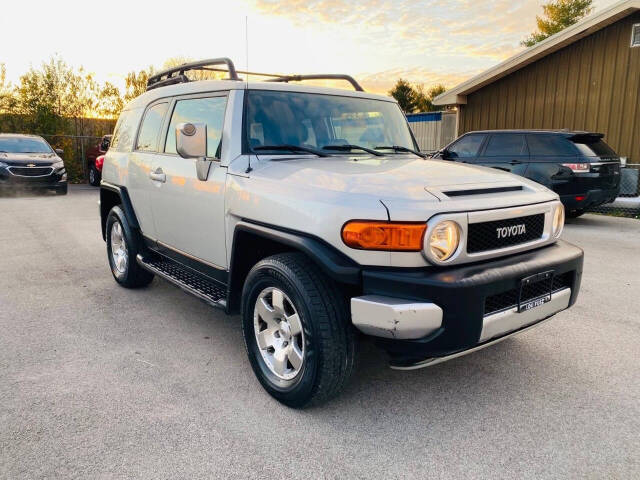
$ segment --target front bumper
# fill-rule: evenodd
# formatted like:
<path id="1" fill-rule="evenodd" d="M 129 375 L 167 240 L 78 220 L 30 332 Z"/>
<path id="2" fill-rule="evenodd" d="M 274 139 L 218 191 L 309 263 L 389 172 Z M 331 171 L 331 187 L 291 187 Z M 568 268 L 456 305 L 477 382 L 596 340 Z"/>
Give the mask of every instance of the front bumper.
<path id="1" fill-rule="evenodd" d="M 583 253 L 581 249 L 563 241 L 559 241 L 553 245 L 495 260 L 446 268 L 433 268 L 417 270 L 363 270 L 363 296 L 368 300 L 385 298 L 402 299 L 398 304 L 417 304 L 417 309 L 392 309 L 383 322 L 369 321 L 380 331 L 376 336 L 377 343 L 390 354 L 394 365 L 412 365 L 427 358 L 444 357 L 477 347 L 536 323 L 574 304 L 579 291 L 582 271 Z M 519 291 L 521 280 L 532 275 L 550 271 L 562 282 L 554 292 L 550 302 L 520 314 L 512 303 L 514 293 Z M 442 312 L 440 322 L 434 320 L 433 311 L 428 305 L 436 305 Z M 403 317 L 412 331 L 408 336 L 403 327 Z M 395 332 L 385 331 L 385 324 L 397 326 Z M 358 307 L 356 307 L 354 321 L 358 327 Z M 416 339 L 416 331 L 424 335 Z M 376 333 L 372 330 L 365 333 Z"/>
<path id="2" fill-rule="evenodd" d="M 0 190 L 45 189 L 62 189 L 66 188 L 67 182 L 67 177 L 66 170 L 63 168 L 57 170 L 53 170 L 50 174 L 38 176 L 26 176 L 13 174 L 6 168 L 0 168 Z"/>

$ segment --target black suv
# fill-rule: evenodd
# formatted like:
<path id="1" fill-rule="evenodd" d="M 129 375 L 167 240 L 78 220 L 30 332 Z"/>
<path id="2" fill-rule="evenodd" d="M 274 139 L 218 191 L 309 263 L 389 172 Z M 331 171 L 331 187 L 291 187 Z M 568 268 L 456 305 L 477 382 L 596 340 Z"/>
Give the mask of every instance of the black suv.
<path id="1" fill-rule="evenodd" d="M 614 200 L 618 194 L 620 182 L 620 160 L 617 154 L 602 140 L 603 134 L 578 131 L 512 130 L 469 131 L 435 154 L 433 158 L 439 158 L 492 167 L 523 176 L 544 185 L 559 194 L 569 217 L 577 217 L 586 210 Z"/>
<path id="2" fill-rule="evenodd" d="M 9 190 L 24 189 L 50 190 L 63 195 L 67 193 L 67 175 L 63 161 L 60 157 L 62 150 L 55 150 L 41 137 L 33 135 L 9 134 L 0 134 L 0 192 Z"/>

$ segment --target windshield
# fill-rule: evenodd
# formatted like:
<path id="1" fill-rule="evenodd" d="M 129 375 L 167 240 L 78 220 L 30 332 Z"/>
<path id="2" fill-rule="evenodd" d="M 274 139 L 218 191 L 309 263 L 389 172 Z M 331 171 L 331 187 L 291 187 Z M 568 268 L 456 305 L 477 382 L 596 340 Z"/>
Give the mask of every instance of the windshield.
<path id="1" fill-rule="evenodd" d="M 324 149 L 334 154 L 342 150 L 325 149 L 337 145 L 350 145 L 372 149 L 377 147 L 390 145 L 414 149 L 415 147 L 405 118 L 397 104 L 381 100 L 333 95 L 275 91 L 250 90 L 247 94 L 246 140 L 251 150 L 258 147 L 283 145 L 298 146 L 320 150 Z M 278 154 L 291 153 L 279 149 Z M 354 148 L 353 153 L 363 152 Z M 261 153 L 269 149 L 260 148 Z M 343 149 L 351 154 L 351 149 Z"/>
<path id="2" fill-rule="evenodd" d="M 47 142 L 40 138 L 34 137 L 0 137 L 0 152 L 13 153 L 52 153 L 52 149 Z"/>

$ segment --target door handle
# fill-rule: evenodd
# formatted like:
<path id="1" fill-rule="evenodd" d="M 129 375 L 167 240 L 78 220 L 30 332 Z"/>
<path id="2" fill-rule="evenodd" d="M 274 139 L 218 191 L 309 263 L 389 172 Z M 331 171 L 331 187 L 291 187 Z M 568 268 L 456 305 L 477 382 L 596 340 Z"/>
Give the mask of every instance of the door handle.
<path id="1" fill-rule="evenodd" d="M 519 165 L 523 163 L 524 162 L 522 162 L 518 160 L 513 160 L 509 162 L 512 165 Z"/>
<path id="2" fill-rule="evenodd" d="M 166 181 L 166 174 L 164 174 L 163 169 L 159 167 L 154 171 L 149 174 L 150 178 L 154 181 L 165 183 Z"/>

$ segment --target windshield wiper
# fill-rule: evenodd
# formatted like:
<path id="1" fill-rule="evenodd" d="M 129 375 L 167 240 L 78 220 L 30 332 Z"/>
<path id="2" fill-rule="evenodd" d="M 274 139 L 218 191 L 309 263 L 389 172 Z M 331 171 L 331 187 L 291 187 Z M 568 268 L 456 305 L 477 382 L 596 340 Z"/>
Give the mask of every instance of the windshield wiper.
<path id="1" fill-rule="evenodd" d="M 253 147 L 252 150 L 256 151 L 261 150 L 285 151 L 298 152 L 302 152 L 314 154 L 320 157 L 327 157 L 328 155 L 321 151 L 308 147 L 286 144 L 279 145 L 265 145 Z"/>
<path id="2" fill-rule="evenodd" d="M 340 144 L 338 145 L 331 145 L 323 146 L 322 149 L 325 150 L 347 151 L 356 150 L 361 150 L 370 154 L 377 156 L 383 156 L 383 154 L 375 150 L 360 146 L 352 144 Z"/>
<path id="3" fill-rule="evenodd" d="M 393 150 L 397 152 L 403 152 L 412 153 L 422 158 L 427 158 L 427 156 L 415 150 L 406 147 L 394 145 L 392 146 L 379 146 L 375 147 L 376 150 L 381 149 L 386 149 Z"/>

